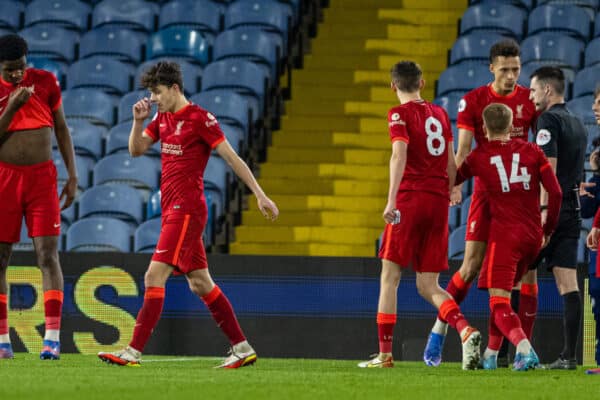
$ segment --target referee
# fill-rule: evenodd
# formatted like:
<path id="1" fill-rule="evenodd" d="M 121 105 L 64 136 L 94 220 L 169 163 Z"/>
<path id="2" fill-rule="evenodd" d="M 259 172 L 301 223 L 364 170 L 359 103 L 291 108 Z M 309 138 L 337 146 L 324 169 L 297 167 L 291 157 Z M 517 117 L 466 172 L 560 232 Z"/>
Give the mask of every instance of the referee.
<path id="1" fill-rule="evenodd" d="M 536 124 L 536 142 L 544 152 L 556 174 L 563 193 L 563 198 L 558 225 L 548 244 L 540 253 L 538 259 L 524 278 L 522 287 L 534 287 L 533 292 L 537 295 L 536 268 L 544 263 L 553 272 L 558 290 L 563 299 L 563 338 L 564 342 L 563 349 L 557 360 L 545 367 L 549 369 L 577 369 L 576 346 L 579 335 L 582 310 L 582 304 L 577 281 L 577 252 L 581 225 L 580 206 L 578 192 L 584 169 L 585 153 L 587 142 L 587 133 L 581 121 L 567 109 L 564 102 L 565 78 L 561 68 L 547 66 L 537 69 L 531 76 L 531 98 L 540 114 Z M 541 203 L 542 210 L 547 206 L 547 193 L 542 190 Z M 523 314 L 534 319 L 538 308 L 536 300 L 536 311 Z M 546 218 L 546 213 L 542 212 L 542 219 Z M 525 294 L 522 290 L 521 300 Z"/>

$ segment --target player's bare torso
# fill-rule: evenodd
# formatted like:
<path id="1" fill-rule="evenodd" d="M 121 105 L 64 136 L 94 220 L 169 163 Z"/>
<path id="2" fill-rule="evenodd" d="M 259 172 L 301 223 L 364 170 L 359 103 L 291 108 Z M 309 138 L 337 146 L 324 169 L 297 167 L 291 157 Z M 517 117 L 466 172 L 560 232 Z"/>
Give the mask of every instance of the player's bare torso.
<path id="1" fill-rule="evenodd" d="M 52 155 L 52 143 L 51 136 L 53 133 L 50 127 L 42 127 L 36 129 L 7 132 L 0 140 L 0 162 L 18 165 L 30 165 L 47 161 L 51 159 Z"/>

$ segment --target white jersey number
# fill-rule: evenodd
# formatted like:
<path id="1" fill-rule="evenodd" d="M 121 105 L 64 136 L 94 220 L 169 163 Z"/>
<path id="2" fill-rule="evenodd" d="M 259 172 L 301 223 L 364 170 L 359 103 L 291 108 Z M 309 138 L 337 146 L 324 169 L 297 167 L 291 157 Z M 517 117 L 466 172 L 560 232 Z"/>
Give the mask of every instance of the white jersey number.
<path id="1" fill-rule="evenodd" d="M 530 188 L 529 183 L 531 179 L 531 176 L 528 172 L 526 167 L 519 167 L 520 158 L 520 154 L 514 153 L 512 156 L 512 162 L 510 180 L 507 176 L 506 170 L 499 155 L 490 158 L 490 163 L 496 166 L 503 192 L 510 192 L 510 183 L 522 183 L 525 190 L 529 190 Z"/>
<path id="2" fill-rule="evenodd" d="M 431 155 L 435 156 L 439 156 L 443 154 L 445 150 L 446 144 L 445 140 L 442 134 L 443 129 L 440 121 L 434 117 L 430 115 L 425 122 L 425 129 L 427 136 L 427 140 L 426 142 L 428 151 Z"/>

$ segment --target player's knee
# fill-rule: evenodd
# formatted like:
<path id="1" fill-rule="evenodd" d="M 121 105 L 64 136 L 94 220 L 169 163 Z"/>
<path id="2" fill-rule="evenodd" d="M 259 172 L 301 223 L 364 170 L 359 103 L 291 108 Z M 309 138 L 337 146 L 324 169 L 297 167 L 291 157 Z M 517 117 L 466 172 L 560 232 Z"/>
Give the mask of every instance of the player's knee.
<path id="1" fill-rule="evenodd" d="M 7 267 L 10 259 L 11 253 L 11 248 L 9 245 L 1 244 L 0 247 L 0 270 L 5 270 Z"/>
<path id="2" fill-rule="evenodd" d="M 40 268 L 54 268 L 58 267 L 59 263 L 58 258 L 58 253 L 55 249 L 51 249 L 46 247 L 41 247 L 37 252 L 37 261 Z"/>
<path id="3" fill-rule="evenodd" d="M 194 293 L 199 296 L 204 296 L 209 293 L 214 285 L 210 282 L 200 279 L 195 278 L 197 279 L 192 279 L 188 281 L 190 290 Z"/>

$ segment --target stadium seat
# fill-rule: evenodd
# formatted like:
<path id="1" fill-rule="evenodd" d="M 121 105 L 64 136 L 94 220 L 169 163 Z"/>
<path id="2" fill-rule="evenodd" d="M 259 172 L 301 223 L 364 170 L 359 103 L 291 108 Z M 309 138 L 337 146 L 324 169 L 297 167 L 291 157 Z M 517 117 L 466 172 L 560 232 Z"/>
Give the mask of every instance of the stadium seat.
<path id="1" fill-rule="evenodd" d="M 118 219 L 102 217 L 93 217 L 79 220 L 70 226 L 66 235 L 66 250 L 80 252 L 84 251 L 95 252 L 115 251 L 118 252 L 129 252 L 131 248 L 131 227 L 126 223 Z"/>
<path id="2" fill-rule="evenodd" d="M 56 59 L 70 63 L 74 61 L 76 57 L 76 47 L 79 41 L 79 34 L 74 31 L 51 25 L 39 25 L 23 29 L 18 33 L 27 41 L 28 47 L 28 55 L 46 57 L 52 59 Z"/>
<path id="3" fill-rule="evenodd" d="M 222 29 L 223 15 L 225 8 L 222 4 L 217 3 L 210 0 L 174 0 L 164 4 L 161 8 L 159 18 L 159 30 L 173 25 L 177 26 L 190 28 L 199 30 L 210 35 L 214 38 Z"/>
<path id="4" fill-rule="evenodd" d="M 268 76 L 266 72 L 257 65 L 249 61 L 232 59 L 228 59 L 214 62 L 206 66 L 204 70 L 202 82 L 202 90 L 219 89 L 229 88 L 234 90 L 247 98 L 255 98 L 258 102 L 259 112 L 258 117 L 262 117 L 269 104 L 267 95 L 268 85 Z"/>
<path id="5" fill-rule="evenodd" d="M 453 207 L 449 207 L 449 215 L 448 219 L 449 227 L 451 231 L 455 229 L 459 226 L 460 210 L 460 206 L 451 206 Z"/>
<path id="6" fill-rule="evenodd" d="M 600 37 L 600 12 L 596 14 L 595 18 L 594 37 Z"/>
<path id="7" fill-rule="evenodd" d="M 586 242 L 587 242 L 587 234 L 588 234 L 587 230 L 582 228 L 580 231 L 580 237 L 578 243 L 577 262 L 580 263 L 586 263 L 589 261 L 589 257 L 588 250 Z"/>
<path id="8" fill-rule="evenodd" d="M 219 124 L 228 141 L 236 153 L 244 158 L 246 154 L 246 147 L 245 143 L 246 141 L 245 136 L 245 132 L 239 127 L 235 125 L 219 122 Z"/>
<path id="9" fill-rule="evenodd" d="M 549 65 L 561 67 L 568 67 L 574 70 L 578 70 L 582 64 L 582 57 L 585 45 L 581 40 L 563 34 L 558 32 L 541 32 L 535 35 L 527 37 L 521 44 L 521 60 L 523 64 L 533 61 L 541 61 Z"/>
<path id="10" fill-rule="evenodd" d="M 215 40 L 213 53 L 215 61 L 231 58 L 236 59 L 246 59 L 263 66 L 269 74 L 271 82 L 276 82 L 280 74 L 281 46 L 274 43 L 268 33 L 258 30 L 243 30 L 230 30 L 220 33 Z"/>
<path id="11" fill-rule="evenodd" d="M 600 64 L 600 37 L 598 37 L 588 43 L 585 52 L 585 66 L 588 67 Z"/>
<path id="12" fill-rule="evenodd" d="M 466 227 L 465 225 L 461 225 L 449 234 L 448 253 L 448 257 L 452 260 L 462 260 L 464 255 L 465 247 L 465 241 Z"/>
<path id="13" fill-rule="evenodd" d="M 216 116 L 220 123 L 228 123 L 236 125 L 243 129 L 247 139 L 252 121 L 251 110 L 249 109 L 247 100 L 242 96 L 230 90 L 212 90 L 203 92 L 190 97 L 190 101 L 202 107 Z"/>
<path id="14" fill-rule="evenodd" d="M 146 214 L 146 218 L 149 219 L 159 218 L 161 215 L 161 191 L 157 190 L 150 195 L 147 203 Z"/>
<path id="15" fill-rule="evenodd" d="M 510 4 L 494 3 L 489 2 L 471 6 L 466 10 L 461 19 L 460 26 L 460 35 L 479 30 L 484 30 L 490 32 L 497 32 L 505 35 L 509 35 L 519 39 L 523 36 L 527 16 L 527 12 L 523 9 Z"/>
<path id="16" fill-rule="evenodd" d="M 211 155 L 207 164 L 204 174 L 204 185 L 205 189 L 211 189 L 217 191 L 223 203 L 224 201 L 228 201 L 229 188 L 230 176 L 231 176 L 230 169 L 226 162 L 220 157 Z"/>
<path id="17" fill-rule="evenodd" d="M 573 98 L 591 94 L 593 93 L 598 84 L 598 81 L 600 77 L 600 66 L 596 65 L 597 66 L 588 67 L 583 69 L 578 72 L 575 78 L 573 85 Z M 591 108 L 591 102 L 590 105 Z"/>
<path id="18" fill-rule="evenodd" d="M 210 46 L 209 42 L 201 32 L 188 28 L 175 26 L 171 26 L 152 34 L 147 45 L 147 59 L 153 59 L 161 57 L 181 57 L 198 64 L 204 65 L 209 62 Z"/>
<path id="19" fill-rule="evenodd" d="M 92 13 L 92 24 L 93 28 L 104 25 L 114 25 L 127 27 L 148 32 L 154 31 L 155 27 L 155 19 L 159 12 L 160 6 L 143 0 L 104 0 L 95 6 Z"/>
<path id="20" fill-rule="evenodd" d="M 137 190 L 125 184 L 109 184 L 94 186 L 83 192 L 79 198 L 79 219 L 94 216 L 104 216 L 121 219 L 127 222 L 138 224 L 143 221 L 143 198 Z"/>
<path id="21" fill-rule="evenodd" d="M 563 5 L 576 5 L 580 7 L 585 7 L 594 10 L 598 9 L 600 6 L 600 0 L 537 0 L 537 6 L 548 4 Z"/>
<path id="22" fill-rule="evenodd" d="M 116 153 L 102 158 L 95 166 L 93 172 L 93 179 L 94 185 L 98 185 L 108 183 L 125 183 L 133 186 L 137 188 L 152 190 L 158 188 L 159 182 L 159 166 L 157 162 L 151 158 L 144 156 L 133 158 L 128 154 Z"/>
<path id="23" fill-rule="evenodd" d="M 582 119 L 586 123 L 595 124 L 595 117 L 591 107 L 593 103 L 594 99 L 593 95 L 585 95 L 587 96 L 578 97 L 571 100 L 567 102 L 567 108 Z"/>
<path id="24" fill-rule="evenodd" d="M 120 95 L 129 92 L 131 89 L 134 70 L 132 66 L 121 62 L 106 56 L 95 56 L 88 58 L 79 60 L 70 65 L 68 72 L 68 80 L 67 87 L 69 90 L 79 88 L 97 88 L 105 91 L 110 94 Z"/>
<path id="25" fill-rule="evenodd" d="M 143 223 L 134 231 L 134 251 L 141 253 L 153 253 L 160 235 L 161 225 L 161 218 L 154 218 Z"/>
<path id="26" fill-rule="evenodd" d="M 480 86 L 485 85 L 493 80 L 493 76 L 489 70 L 489 66 L 481 65 L 460 65 L 450 66 L 441 74 L 437 83 L 437 97 L 444 95 L 454 91 L 468 91 Z"/>
<path id="27" fill-rule="evenodd" d="M 471 201 L 471 196 L 464 198 L 463 199 L 463 200 L 460 207 L 461 207 L 460 218 L 460 225 L 465 225 L 467 222 L 470 207 Z M 463 187 L 464 187 L 468 185 L 463 185 Z"/>
<path id="28" fill-rule="evenodd" d="M 585 41 L 590 37 L 592 17 L 583 9 L 573 5 L 544 5 L 534 8 L 529 16 L 528 23 L 528 36 L 543 31 L 562 31 Z"/>
<path id="29" fill-rule="evenodd" d="M 78 189 L 82 191 L 86 189 L 90 186 L 90 180 L 89 173 L 94 163 L 89 159 L 75 154 L 75 164 L 78 176 Z M 59 151 L 57 150 L 53 150 L 52 157 L 54 163 L 57 170 L 57 178 L 58 186 L 62 187 L 66 182 L 68 178 L 68 175 L 66 167 Z"/>
<path id="30" fill-rule="evenodd" d="M 114 120 L 115 106 L 113 98 L 109 95 L 99 90 L 84 88 L 77 88 L 79 89 L 68 90 L 62 93 L 65 116 L 69 118 L 81 118 L 90 120 L 93 123 L 108 126 L 112 126 Z"/>
<path id="31" fill-rule="evenodd" d="M 451 121 L 456 121 L 458 112 L 458 104 L 461 98 L 464 96 L 465 92 L 453 92 L 447 95 L 438 97 L 434 99 L 433 103 L 438 105 L 444 108 L 447 112 Z"/>
<path id="32" fill-rule="evenodd" d="M 99 126 L 93 124 L 87 120 L 81 119 L 68 119 L 67 122 L 68 127 L 71 134 L 73 144 L 76 154 L 91 158 L 94 162 L 102 157 L 103 149 L 102 140 L 105 130 Z"/>
<path id="33" fill-rule="evenodd" d="M 133 119 L 132 109 L 134 104 L 145 97 L 150 97 L 150 94 L 148 90 L 134 90 L 134 91 L 124 94 L 119 101 L 118 110 L 117 115 L 118 113 L 118 123 L 129 121 Z M 150 115 L 154 115 L 156 111 L 156 107 L 153 103 L 152 110 Z"/>
<path id="34" fill-rule="evenodd" d="M 128 146 L 129 144 L 129 137 L 132 125 L 133 124 L 129 121 L 127 122 L 121 123 L 111 128 L 106 138 L 105 150 L 105 154 L 108 155 L 115 153 L 125 153 L 129 154 Z M 148 149 L 146 155 L 153 157 L 160 157 L 160 142 L 156 142 L 153 146 Z M 145 127 L 149 123 L 149 119 L 145 121 Z"/>
<path id="35" fill-rule="evenodd" d="M 172 61 L 177 62 L 180 66 L 182 71 L 183 77 L 184 93 L 189 96 L 190 96 L 196 93 L 200 90 L 200 82 L 203 70 L 202 67 L 196 64 L 189 62 L 182 58 L 172 57 L 159 57 L 145 62 L 138 66 L 136 70 L 134 88 L 141 88 L 141 75 L 152 66 L 161 61 Z"/>
<path id="36" fill-rule="evenodd" d="M 21 26 L 21 16 L 25 8 L 24 4 L 18 1 L 14 0 L 7 0 L 3 1 L 0 1 L 0 28 L 4 28 L 12 32 L 18 30 Z"/>
<path id="37" fill-rule="evenodd" d="M 496 3 L 509 4 L 520 7 L 526 10 L 530 10 L 533 8 L 535 0 L 469 0 L 469 5 L 481 4 L 490 3 Z"/>
<path id="38" fill-rule="evenodd" d="M 32 56 L 27 58 L 28 66 L 34 68 L 38 69 L 42 69 L 53 73 L 61 85 L 62 89 L 66 87 L 66 75 L 68 67 L 66 63 L 58 60 L 54 60 L 44 57 Z"/>
<path id="39" fill-rule="evenodd" d="M 491 46 L 505 37 L 495 32 L 472 32 L 457 39 L 452 47 L 450 61 L 451 64 L 457 64 L 464 61 L 480 61 L 485 64 L 489 64 L 489 54 Z"/>
<path id="40" fill-rule="evenodd" d="M 30 26 L 38 24 L 54 24 L 65 28 L 72 29 L 82 32 L 88 30 L 88 22 L 91 11 L 90 5 L 78 0 L 34 0 L 28 4 L 24 14 L 25 16 L 25 26 Z"/>
<path id="41" fill-rule="evenodd" d="M 143 60 L 143 49 L 147 41 L 147 34 L 122 27 L 109 25 L 97 28 L 87 32 L 82 37 L 80 43 L 80 58 L 85 58 L 97 55 L 111 56 L 121 61 L 131 63 L 137 65 Z"/>

